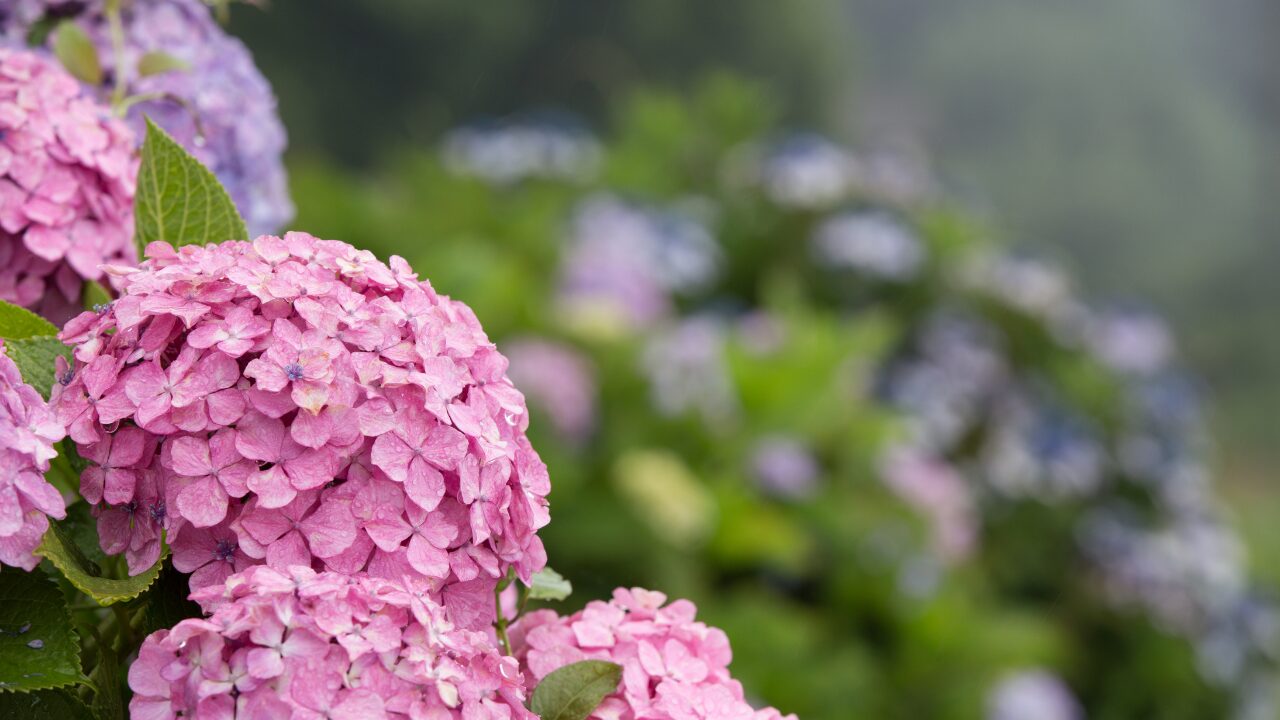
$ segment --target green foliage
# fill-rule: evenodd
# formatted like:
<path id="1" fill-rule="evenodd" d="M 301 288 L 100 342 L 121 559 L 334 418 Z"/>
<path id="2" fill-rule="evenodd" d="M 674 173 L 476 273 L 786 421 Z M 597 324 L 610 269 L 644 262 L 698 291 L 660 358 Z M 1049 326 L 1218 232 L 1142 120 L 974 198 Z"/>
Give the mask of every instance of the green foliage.
<path id="1" fill-rule="evenodd" d="M 172 71 L 185 71 L 190 69 L 190 64 L 183 60 L 168 53 L 156 51 L 145 53 L 138 61 L 138 72 L 141 77 L 146 77 Z"/>
<path id="2" fill-rule="evenodd" d="M 56 336 L 58 332 L 57 328 L 46 320 L 26 309 L 8 302 L 0 301 L 0 338 L 7 340 L 27 339 L 44 336 Z"/>
<path id="3" fill-rule="evenodd" d="M 80 81 L 92 86 L 101 85 L 103 78 L 103 71 L 93 42 L 82 28 L 72 21 L 64 21 L 54 29 L 53 51 L 66 70 Z"/>
<path id="4" fill-rule="evenodd" d="M 123 720 L 127 717 L 125 695 L 127 683 L 114 648 L 99 648 L 97 664 L 89 675 L 95 689 L 92 702 L 93 714 L 97 720 Z"/>
<path id="5" fill-rule="evenodd" d="M 138 575 L 122 578 L 103 577 L 101 570 L 93 564 L 62 525 L 56 521 L 51 524 L 40 545 L 36 550 L 36 554 L 49 560 L 75 588 L 100 605 L 105 606 L 133 599 L 147 590 L 159 575 L 167 554 L 167 548 L 153 566 Z"/>
<path id="6" fill-rule="evenodd" d="M 84 290 L 82 294 L 82 307 L 86 310 L 91 310 L 97 307 L 111 302 L 113 298 L 111 294 L 102 284 L 95 281 L 89 281 L 85 283 Z"/>
<path id="7" fill-rule="evenodd" d="M 622 674 L 622 666 L 613 663 L 595 660 L 587 660 L 564 666 L 546 675 L 533 691 L 529 701 L 529 709 L 543 720 L 585 720 L 604 698 L 617 690 Z"/>
<path id="8" fill-rule="evenodd" d="M 106 720 L 95 714 L 79 697 L 64 689 L 42 690 L 26 693 L 0 693 L 0 718 L 19 720 Z"/>
<path id="9" fill-rule="evenodd" d="M 70 358 L 70 349 L 56 338 L 58 331 L 51 323 L 25 309 L 7 302 L 0 301 L 0 336 L 4 341 L 5 351 L 14 362 L 25 381 L 36 389 L 47 399 L 54 381 L 56 357 Z"/>
<path id="10" fill-rule="evenodd" d="M 533 575 L 529 593 L 529 599 L 534 600 L 559 601 L 566 599 L 572 592 L 572 583 L 550 567 L 546 567 Z"/>
<path id="11" fill-rule="evenodd" d="M 44 397 L 48 399 L 55 380 L 56 368 L 56 359 L 60 357 L 69 360 L 71 355 L 71 349 L 55 337 L 35 337 L 5 341 L 5 350 L 18 368 L 25 382 L 33 387 Z"/>
<path id="12" fill-rule="evenodd" d="M 195 244 L 199 245 L 230 240 L 248 240 L 248 231 L 231 198 L 212 173 L 160 128 L 148 119 L 134 209 L 137 240 L 140 255 L 149 243 L 162 240 L 176 247 Z"/>
<path id="13" fill-rule="evenodd" d="M 139 633 L 147 634 L 172 627 L 183 619 L 203 616 L 199 606 L 188 599 L 189 589 L 189 577 L 173 568 L 172 563 L 165 563 L 158 578 L 144 594 L 133 604 L 141 606 Z"/>
<path id="14" fill-rule="evenodd" d="M 87 682 L 80 665 L 78 640 L 69 620 L 66 602 L 56 585 L 41 571 L 26 572 L 5 565 L 0 571 L 0 694 L 65 687 Z"/>

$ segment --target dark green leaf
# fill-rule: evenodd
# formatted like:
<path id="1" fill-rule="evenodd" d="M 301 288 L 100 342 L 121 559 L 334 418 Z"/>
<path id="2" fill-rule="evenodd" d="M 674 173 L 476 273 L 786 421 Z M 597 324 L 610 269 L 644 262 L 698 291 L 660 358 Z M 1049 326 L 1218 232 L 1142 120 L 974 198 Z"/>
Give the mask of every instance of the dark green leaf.
<path id="1" fill-rule="evenodd" d="M 92 705 L 97 720 L 126 720 L 124 695 L 124 686 L 125 680 L 115 651 L 111 648 L 100 648 L 98 662 L 90 676 L 95 689 Z"/>
<path id="2" fill-rule="evenodd" d="M 149 634 L 158 630 L 172 627 L 182 620 L 202 616 L 199 606 L 188 599 L 189 591 L 189 576 L 174 569 L 171 563 L 166 563 L 157 581 L 138 601 L 142 603 L 142 627 L 138 630 L 143 634 Z"/>
<path id="3" fill-rule="evenodd" d="M 53 51 L 67 71 L 81 81 L 93 85 L 100 85 L 103 80 L 103 72 L 95 46 L 85 31 L 72 21 L 60 23 L 54 32 Z"/>
<path id="4" fill-rule="evenodd" d="M 73 630 L 65 600 L 55 583 L 42 571 L 27 572 L 7 566 L 0 569 L 0 692 L 14 690 L 23 691 L 56 688 L 87 682 L 80 667 L 78 640 Z"/>
<path id="5" fill-rule="evenodd" d="M 59 329 L 43 318 L 22 307 L 0 300 L 0 338 L 7 340 L 23 339 L 41 336 L 56 336 Z"/>
<path id="6" fill-rule="evenodd" d="M 141 77 L 146 77 L 171 71 L 185 71 L 190 69 L 190 64 L 183 60 L 168 53 L 157 51 L 145 53 L 138 63 L 138 72 Z"/>
<path id="7" fill-rule="evenodd" d="M 73 586 L 90 597 L 100 605 L 105 606 L 132 599 L 143 593 L 156 580 L 167 554 L 167 549 L 152 567 L 138 575 L 121 579 L 100 577 L 94 564 L 90 562 L 61 523 L 51 523 L 36 551 L 37 555 L 47 558 Z"/>
<path id="8" fill-rule="evenodd" d="M 549 566 L 533 575 L 529 595 L 530 599 L 558 601 L 567 598 L 572 592 L 572 586 L 570 582 Z"/>
<path id="9" fill-rule="evenodd" d="M 177 246 L 249 239 L 247 229 L 230 197 L 211 172 L 161 129 L 148 119 L 135 200 L 136 237 L 141 253 L 150 242 L 164 241 Z"/>
<path id="10" fill-rule="evenodd" d="M 605 661 L 589 660 L 564 666 L 547 675 L 533 691 L 528 708 L 543 720 L 584 720 L 600 703 L 605 697 L 616 691 L 621 679 L 622 669 L 619 665 Z"/>
<path id="11" fill-rule="evenodd" d="M 55 337 L 32 337 L 23 339 L 10 339 L 5 341 L 5 348 L 7 353 L 17 366 L 25 382 L 37 390 L 44 398 L 48 399 L 55 379 L 56 371 L 56 360 L 59 356 L 70 360 L 71 349 Z"/>
<path id="12" fill-rule="evenodd" d="M 8 720 L 95 720 L 93 713 L 79 698 L 66 690 L 56 689 L 35 691 L 28 693 L 0 693 L 0 718 Z"/>

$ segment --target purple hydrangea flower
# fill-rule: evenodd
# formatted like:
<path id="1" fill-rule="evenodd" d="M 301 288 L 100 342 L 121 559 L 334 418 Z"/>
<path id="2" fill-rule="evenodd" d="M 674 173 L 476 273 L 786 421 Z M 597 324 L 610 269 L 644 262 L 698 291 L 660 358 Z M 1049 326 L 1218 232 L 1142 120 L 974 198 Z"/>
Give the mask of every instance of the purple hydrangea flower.
<path id="1" fill-rule="evenodd" d="M 1045 670 L 1024 670 L 1010 675 L 1001 681 L 990 694 L 988 701 L 987 720 L 1082 720 L 1084 714 L 1079 702 L 1061 679 Z"/>
<path id="2" fill-rule="evenodd" d="M 810 497 L 816 492 L 820 469 L 811 450 L 801 440 L 786 436 L 766 436 L 757 442 L 751 456 L 751 465 L 755 480 L 765 492 L 782 498 L 799 499 Z"/>
<path id="3" fill-rule="evenodd" d="M 812 252 L 818 261 L 827 267 L 858 270 L 886 280 L 907 281 L 914 277 L 925 259 L 924 249 L 918 238 L 900 222 L 883 213 L 851 213 L 838 214 L 826 220 L 817 228 L 812 239 Z"/>
<path id="4" fill-rule="evenodd" d="M 714 278 L 720 264 L 720 251 L 710 231 L 690 213 L 674 210 L 656 210 L 635 205 L 607 195 L 590 198 L 580 205 L 575 216 L 560 289 L 561 303 L 570 316 L 579 320 L 600 321 L 611 327 L 620 325 L 627 329 L 645 328 L 670 312 L 674 295 L 695 291 Z"/>

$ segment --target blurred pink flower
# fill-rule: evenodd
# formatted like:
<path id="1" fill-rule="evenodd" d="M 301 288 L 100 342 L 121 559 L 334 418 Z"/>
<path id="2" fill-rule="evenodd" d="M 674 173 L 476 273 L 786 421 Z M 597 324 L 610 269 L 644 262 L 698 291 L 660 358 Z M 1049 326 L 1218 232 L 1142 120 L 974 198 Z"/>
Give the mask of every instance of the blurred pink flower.
<path id="1" fill-rule="evenodd" d="M 31 52 L 0 48 L 0 298 L 29 308 L 60 324 L 74 315 L 80 307 L 84 281 L 104 279 L 103 265 L 135 261 L 132 209 L 137 167 L 133 134 L 53 60 Z"/>
<path id="2" fill-rule="evenodd" d="M 555 431 L 569 442 L 577 444 L 584 442 L 594 429 L 596 421 L 596 382 L 595 373 L 587 358 L 567 345 L 534 338 L 528 338 L 505 343 L 504 350 L 510 361 L 509 373 L 513 382 L 524 390 L 531 402 L 545 412 Z"/>

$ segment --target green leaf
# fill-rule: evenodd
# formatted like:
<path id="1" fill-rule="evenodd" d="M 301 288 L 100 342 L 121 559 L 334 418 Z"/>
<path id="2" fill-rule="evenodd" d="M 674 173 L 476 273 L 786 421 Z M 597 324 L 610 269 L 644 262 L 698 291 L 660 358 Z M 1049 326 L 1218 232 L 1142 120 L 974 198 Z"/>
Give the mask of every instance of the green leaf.
<path id="1" fill-rule="evenodd" d="M 7 566 L 0 569 L 0 692 L 12 690 L 24 691 L 56 688 L 88 682 L 80 667 L 78 640 L 73 630 L 65 599 L 55 583 L 42 571 L 28 572 Z"/>
<path id="2" fill-rule="evenodd" d="M 125 720 L 124 679 L 115 649 L 108 647 L 100 648 L 98 662 L 90 676 L 95 689 L 92 705 L 97 720 Z"/>
<path id="3" fill-rule="evenodd" d="M 79 698 L 66 690 L 56 689 L 35 691 L 28 693 L 0 693 L 0 718 L 28 720 L 95 720 L 93 713 Z"/>
<path id="4" fill-rule="evenodd" d="M 141 634 L 147 635 L 158 630 L 172 627 L 182 620 L 203 615 L 199 606 L 188 599 L 189 591 L 189 576 L 178 571 L 170 563 L 166 563 L 157 582 L 138 600 L 142 605 L 142 627 L 138 628 Z"/>
<path id="5" fill-rule="evenodd" d="M 202 245 L 230 240 L 248 240 L 248 231 L 230 197 L 211 172 L 160 128 L 148 119 L 137 185 L 135 204 L 136 239 L 141 253 L 150 242 L 165 241 L 176 247 L 195 244 Z"/>
<path id="6" fill-rule="evenodd" d="M 572 592 L 572 586 L 570 582 L 549 566 L 533 575 L 529 595 L 530 599 L 556 601 L 565 600 Z"/>
<path id="7" fill-rule="evenodd" d="M 85 31 L 72 21 L 64 21 L 54 30 L 53 51 L 66 70 L 78 79 L 91 85 L 100 85 L 103 80 L 103 72 L 95 46 Z"/>
<path id="8" fill-rule="evenodd" d="M 157 51 L 145 53 L 138 63 L 138 72 L 141 77 L 146 77 L 172 71 L 186 71 L 191 69 L 191 65 L 184 60 L 168 53 Z"/>
<path id="9" fill-rule="evenodd" d="M 70 360 L 72 350 L 55 337 L 32 337 L 23 339 L 10 339 L 5 341 L 6 352 L 16 365 L 24 381 L 36 389 L 45 399 L 49 398 L 56 374 L 56 358 L 61 357 Z"/>
<path id="10" fill-rule="evenodd" d="M 95 281 L 90 280 L 85 283 L 82 295 L 82 307 L 86 310 L 95 310 L 112 302 L 113 298 L 110 292 L 101 284 Z"/>
<path id="11" fill-rule="evenodd" d="M 600 703 L 605 697 L 616 691 L 621 679 L 622 669 L 620 665 L 604 661 L 588 660 L 564 666 L 548 674 L 533 691 L 528 708 L 543 720 L 584 720 Z"/>
<path id="12" fill-rule="evenodd" d="M 43 318 L 22 307 L 0 300 L 0 338 L 7 340 L 23 339 L 41 336 L 56 336 L 59 329 Z"/>
<path id="13" fill-rule="evenodd" d="M 90 597 L 102 607 L 132 599 L 143 593 L 156 579 L 167 555 L 167 547 L 153 566 L 136 576 L 119 579 L 102 577 L 97 574 L 97 569 L 79 548 L 70 535 L 58 522 L 53 522 L 34 553 L 49 560 L 73 586 Z"/>

